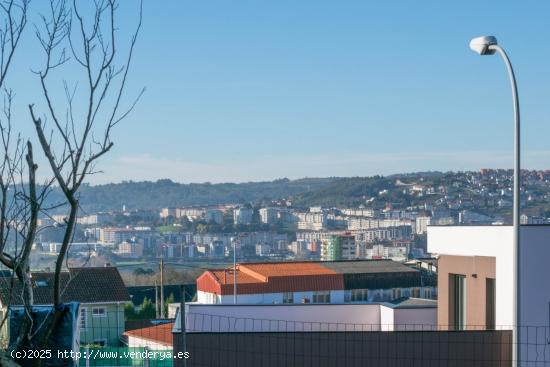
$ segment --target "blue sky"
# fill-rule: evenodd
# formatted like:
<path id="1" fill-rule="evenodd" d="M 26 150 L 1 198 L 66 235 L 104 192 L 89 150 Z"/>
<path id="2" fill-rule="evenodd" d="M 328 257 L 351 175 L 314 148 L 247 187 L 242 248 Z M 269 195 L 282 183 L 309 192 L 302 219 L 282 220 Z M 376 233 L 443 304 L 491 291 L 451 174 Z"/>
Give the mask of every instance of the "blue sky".
<path id="1" fill-rule="evenodd" d="M 545 1 L 284 1 L 145 1 L 143 30 L 137 48 L 128 93 L 135 94 L 142 85 L 148 89 L 136 109 L 114 132 L 115 149 L 98 164 L 104 173 L 91 178 L 91 183 L 167 178 L 182 182 L 267 180 L 281 177 L 330 176 L 361 176 L 425 170 L 461 170 L 488 167 L 511 167 L 513 128 L 511 94 L 504 65 L 498 57 L 479 57 L 467 48 L 470 37 L 493 33 L 509 53 L 517 73 L 523 121 L 523 165 L 528 168 L 550 168 L 550 3 Z M 32 64 L 32 49 L 25 49 L 18 56 L 18 67 L 9 84 L 23 87 L 17 98 L 32 96 L 36 83 L 25 65 Z M 120 27 L 129 29 L 135 20 L 135 14 L 125 1 Z M 32 133 L 29 121 L 22 111 L 19 119 L 23 132 Z"/>

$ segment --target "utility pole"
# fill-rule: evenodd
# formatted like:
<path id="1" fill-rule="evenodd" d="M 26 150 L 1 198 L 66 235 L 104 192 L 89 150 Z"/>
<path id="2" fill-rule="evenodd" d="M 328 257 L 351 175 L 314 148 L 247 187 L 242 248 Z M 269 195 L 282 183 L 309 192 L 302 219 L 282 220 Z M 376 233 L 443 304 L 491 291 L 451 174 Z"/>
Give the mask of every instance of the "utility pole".
<path id="1" fill-rule="evenodd" d="M 236 245 L 237 241 L 235 239 L 233 242 L 233 284 L 234 300 L 234 304 L 237 304 L 237 276 L 236 257 L 237 248 Z"/>
<path id="2" fill-rule="evenodd" d="M 154 283 L 155 289 L 155 309 L 156 318 L 158 319 L 160 314 L 159 313 L 158 293 L 158 287 L 156 279 L 155 279 Z"/>
<path id="3" fill-rule="evenodd" d="M 160 261 L 160 312 L 160 318 L 164 319 L 165 317 L 164 304 L 164 261 L 163 256 Z M 165 254 L 161 255 L 164 256 L 164 255 Z"/>

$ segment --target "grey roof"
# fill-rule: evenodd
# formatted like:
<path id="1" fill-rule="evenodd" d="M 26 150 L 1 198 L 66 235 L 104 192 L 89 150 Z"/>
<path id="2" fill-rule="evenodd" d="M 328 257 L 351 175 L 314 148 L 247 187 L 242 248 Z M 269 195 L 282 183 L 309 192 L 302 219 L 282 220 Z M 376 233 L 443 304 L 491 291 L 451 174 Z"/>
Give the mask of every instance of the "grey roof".
<path id="1" fill-rule="evenodd" d="M 406 262 L 409 263 L 416 263 L 421 262 L 430 264 L 435 265 L 437 265 L 438 261 L 438 259 L 436 258 L 415 258 L 417 259 L 412 259 Z"/>
<path id="2" fill-rule="evenodd" d="M 390 260 L 352 260 L 348 261 L 328 261 L 319 263 L 323 266 L 341 274 L 354 274 L 377 273 L 391 273 L 418 272 L 418 270 L 397 262 Z"/>
<path id="3" fill-rule="evenodd" d="M 426 307 L 432 307 L 437 308 L 437 300 L 425 299 L 419 298 L 405 297 L 401 297 L 403 298 L 398 298 L 391 301 L 389 303 L 394 305 L 393 309 L 394 308 L 405 308 Z"/>
<path id="4" fill-rule="evenodd" d="M 61 278 L 62 302 L 69 302 L 74 301 L 82 303 L 126 302 L 131 300 L 127 289 L 116 267 L 87 267 L 85 268 L 73 268 L 68 271 L 61 273 Z M 34 305 L 49 305 L 53 304 L 53 293 L 54 273 L 50 272 L 33 272 L 32 276 L 34 300 Z M 21 291 L 21 284 L 15 279 L 10 276 L 8 277 L 0 277 L 0 299 L 3 305 L 9 304 L 13 306 L 22 304 Z"/>

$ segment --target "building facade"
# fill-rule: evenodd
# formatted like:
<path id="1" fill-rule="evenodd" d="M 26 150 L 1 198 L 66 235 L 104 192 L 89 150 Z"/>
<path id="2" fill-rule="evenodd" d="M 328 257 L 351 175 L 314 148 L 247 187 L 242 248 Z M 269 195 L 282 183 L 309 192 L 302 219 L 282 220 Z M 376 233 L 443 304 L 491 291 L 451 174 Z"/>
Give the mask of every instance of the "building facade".
<path id="1" fill-rule="evenodd" d="M 390 260 L 357 260 L 349 261 L 258 263 L 239 264 L 235 274 L 232 268 L 205 271 L 197 280 L 197 295 L 199 303 L 210 304 L 230 304 L 234 302 L 234 279 L 236 274 L 237 292 L 237 303 L 244 304 L 350 303 L 355 302 L 385 302 L 404 297 L 412 297 L 432 299 L 436 297 L 437 293 L 435 281 L 423 277 L 421 271 Z"/>

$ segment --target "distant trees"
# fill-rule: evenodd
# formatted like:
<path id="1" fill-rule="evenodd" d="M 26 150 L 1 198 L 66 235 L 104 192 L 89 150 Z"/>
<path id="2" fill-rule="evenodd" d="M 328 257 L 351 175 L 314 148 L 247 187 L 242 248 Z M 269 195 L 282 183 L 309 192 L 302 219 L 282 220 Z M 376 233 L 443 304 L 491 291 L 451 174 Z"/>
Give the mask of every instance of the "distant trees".
<path id="1" fill-rule="evenodd" d="M 132 303 L 128 303 L 124 305 L 125 320 L 150 320 L 156 318 L 156 310 L 154 304 L 149 298 L 145 297 L 141 305 L 139 307 L 137 312 Z"/>

